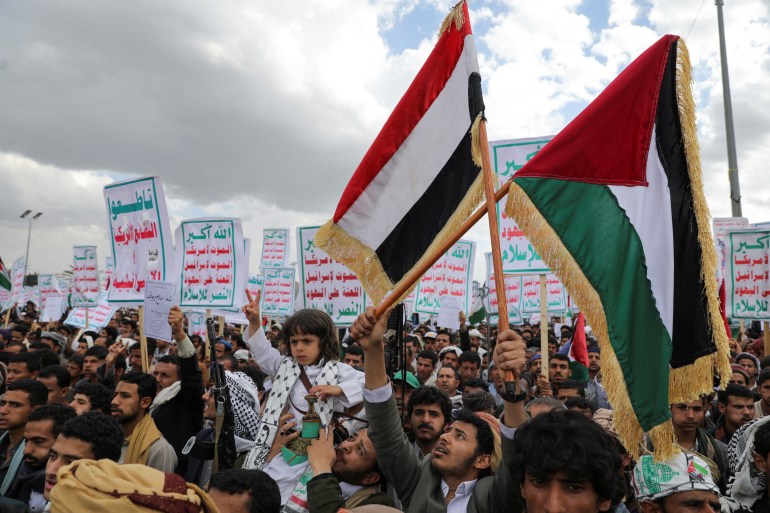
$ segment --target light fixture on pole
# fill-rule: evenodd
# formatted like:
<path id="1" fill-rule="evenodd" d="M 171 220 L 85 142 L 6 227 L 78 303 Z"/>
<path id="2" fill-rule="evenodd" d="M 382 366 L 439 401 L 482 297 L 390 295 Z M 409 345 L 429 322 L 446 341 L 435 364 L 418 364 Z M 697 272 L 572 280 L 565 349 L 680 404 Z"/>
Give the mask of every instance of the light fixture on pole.
<path id="1" fill-rule="evenodd" d="M 23 284 L 26 279 L 27 273 L 27 268 L 29 253 L 32 221 L 38 220 L 43 214 L 42 212 L 38 212 L 31 217 L 27 217 L 32 213 L 32 210 L 25 210 L 19 217 L 28 221 L 28 234 L 26 250 L 22 283 Z"/>

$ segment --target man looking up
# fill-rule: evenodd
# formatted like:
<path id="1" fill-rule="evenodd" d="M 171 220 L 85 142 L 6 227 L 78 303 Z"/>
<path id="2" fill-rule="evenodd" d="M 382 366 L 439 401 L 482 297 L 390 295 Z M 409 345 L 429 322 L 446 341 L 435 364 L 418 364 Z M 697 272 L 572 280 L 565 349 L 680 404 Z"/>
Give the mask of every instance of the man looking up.
<path id="1" fill-rule="evenodd" d="M 47 390 L 43 384 L 33 379 L 22 379 L 9 384 L 4 395 L 0 399 L 0 431 L 5 431 L 0 437 L 0 496 L 5 495 L 9 489 L 22 463 L 25 444 L 24 431 L 30 415 L 37 407 L 46 404 L 47 396 Z"/>
<path id="2" fill-rule="evenodd" d="M 119 460 L 123 443 L 123 432 L 118 422 L 112 417 L 100 413 L 90 412 L 68 420 L 64 425 L 50 450 L 49 456 L 45 469 L 45 483 L 44 496 L 46 500 L 50 500 L 50 493 L 57 482 L 57 472 L 61 467 L 81 459 L 90 459 L 94 460 L 107 459 L 114 461 Z"/>
<path id="3" fill-rule="evenodd" d="M 155 378 L 149 374 L 133 371 L 124 375 L 118 384 L 112 402 L 112 416 L 117 419 L 123 428 L 125 439 L 122 449 L 119 463 L 136 463 L 143 464 L 164 472 L 173 473 L 177 463 L 177 458 L 174 449 L 163 437 L 148 411 L 156 395 L 157 384 Z"/>
<path id="4" fill-rule="evenodd" d="M 51 448 L 67 421 L 76 416 L 73 409 L 63 404 L 47 404 L 39 407 L 31 413 L 24 431 L 25 445 L 23 453 L 24 460 L 9 491 L 6 496 L 20 501 L 27 505 L 31 511 L 42 511 L 45 506 L 46 501 L 44 497 L 45 479 L 45 468 L 49 458 Z"/>
<path id="5" fill-rule="evenodd" d="M 507 485 L 511 479 L 507 464 L 511 456 L 511 441 L 515 428 L 527 422 L 521 396 L 509 398 L 518 402 L 505 402 L 502 427 L 502 462 L 495 477 L 489 476 L 494 448 L 494 437 L 491 426 L 472 413 L 461 411 L 458 417 L 441 436 L 427 463 L 421 463 L 412 446 L 404 437 L 393 394 L 385 371 L 384 350 L 381 342 L 388 314 L 377 320 L 371 307 L 358 317 L 350 330 L 351 335 L 358 340 L 365 352 L 365 407 L 370 424 L 369 433 L 378 455 L 378 461 L 385 477 L 393 484 L 406 513 L 430 511 L 471 512 L 488 511 L 492 513 L 515 511 L 515 488 Z M 509 329 L 500 334 L 494 356 L 496 364 L 503 371 L 510 370 L 517 374 L 523 370 L 525 363 L 525 345 L 519 336 Z"/>
<path id="6" fill-rule="evenodd" d="M 410 419 L 411 433 L 415 452 L 421 461 L 430 454 L 437 444 L 446 426 L 451 421 L 451 403 L 446 395 L 434 387 L 422 387 L 413 393 L 408 401 L 407 414 Z"/>

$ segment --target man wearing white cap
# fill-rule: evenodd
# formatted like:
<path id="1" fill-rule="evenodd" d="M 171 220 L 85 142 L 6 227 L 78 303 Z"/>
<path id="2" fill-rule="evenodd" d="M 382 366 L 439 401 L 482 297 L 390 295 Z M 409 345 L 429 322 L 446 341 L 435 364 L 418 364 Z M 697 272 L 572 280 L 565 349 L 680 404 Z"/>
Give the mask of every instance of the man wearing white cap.
<path id="1" fill-rule="evenodd" d="M 483 337 L 480 331 L 476 329 L 471 329 L 468 333 L 470 340 L 470 346 L 471 344 L 470 350 L 475 352 L 479 351 L 483 338 Z"/>
<path id="2" fill-rule="evenodd" d="M 651 455 L 642 456 L 634 468 L 632 475 L 632 485 L 642 513 L 713 513 L 721 511 L 719 490 L 708 463 L 701 457 L 693 453 L 679 453 L 668 460 L 656 463 Z"/>
<path id="3" fill-rule="evenodd" d="M 438 346 L 436 341 L 437 335 L 435 331 L 429 331 L 424 334 L 423 339 L 424 346 L 425 350 L 430 350 L 438 353 Z"/>

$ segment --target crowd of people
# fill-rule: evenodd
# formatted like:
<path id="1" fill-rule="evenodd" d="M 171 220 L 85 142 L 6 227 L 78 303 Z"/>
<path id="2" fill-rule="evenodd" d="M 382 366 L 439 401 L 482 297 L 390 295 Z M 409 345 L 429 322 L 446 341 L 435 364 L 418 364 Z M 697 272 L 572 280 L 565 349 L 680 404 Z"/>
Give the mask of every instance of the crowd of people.
<path id="1" fill-rule="evenodd" d="M 692 402 L 671 405 L 672 424 L 682 452 L 668 461 L 654 461 L 649 443 L 637 462 L 620 443 L 602 380 L 602 355 L 597 343 L 588 337 L 589 367 L 573 362 L 562 349 L 573 335 L 571 325 L 551 325 L 548 334 L 548 367 L 542 367 L 540 326 L 524 324 L 498 333 L 494 326 L 470 325 L 460 312 L 459 331 L 407 323 L 402 334 L 386 330 L 387 315 L 377 319 L 369 308 L 344 334 L 323 311 L 301 310 L 281 322 L 265 322 L 259 310 L 259 298 L 250 298 L 243 310 L 249 325 L 218 325 L 219 335 L 211 346 L 198 336 L 189 336 L 184 311 L 174 306 L 168 316 L 173 342 L 146 338 L 148 368 L 143 368 L 137 310 L 121 308 L 102 330 L 76 330 L 62 323 L 38 324 L 34 308 L 12 312 L 9 327 L 0 332 L 0 511 L 87 511 L 328 512 L 364 508 L 413 512 L 611 512 L 770 511 L 765 475 L 770 464 L 770 361 L 753 340 L 731 341 L 732 374 L 726 389 Z M 503 383 L 507 370 L 517 376 L 512 392 Z M 224 382 L 217 384 L 212 360 L 221 366 Z M 232 459 L 221 458 L 231 447 Z"/>

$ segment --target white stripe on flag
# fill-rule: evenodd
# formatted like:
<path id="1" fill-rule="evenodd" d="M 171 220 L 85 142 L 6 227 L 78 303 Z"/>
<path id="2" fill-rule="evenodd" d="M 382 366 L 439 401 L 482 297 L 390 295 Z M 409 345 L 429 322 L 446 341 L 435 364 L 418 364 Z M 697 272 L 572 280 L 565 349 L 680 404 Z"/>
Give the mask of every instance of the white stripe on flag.
<path id="1" fill-rule="evenodd" d="M 647 274 L 661 319 L 671 338 L 673 327 L 674 293 L 674 265 L 673 228 L 670 192 L 666 175 L 662 165 L 655 145 L 656 131 L 654 126 L 646 166 L 646 175 L 649 183 L 648 187 L 608 186 L 619 202 L 620 207 L 624 209 L 641 240 L 647 269 Z"/>
<path id="2" fill-rule="evenodd" d="M 468 76 L 479 69 L 472 34 L 464 38 L 464 47 L 453 72 L 444 88 L 404 142 L 337 224 L 349 234 L 355 237 L 368 246 L 376 250 L 432 183 L 471 126 L 468 103 Z"/>

